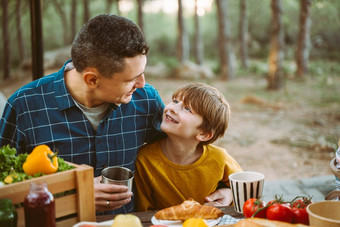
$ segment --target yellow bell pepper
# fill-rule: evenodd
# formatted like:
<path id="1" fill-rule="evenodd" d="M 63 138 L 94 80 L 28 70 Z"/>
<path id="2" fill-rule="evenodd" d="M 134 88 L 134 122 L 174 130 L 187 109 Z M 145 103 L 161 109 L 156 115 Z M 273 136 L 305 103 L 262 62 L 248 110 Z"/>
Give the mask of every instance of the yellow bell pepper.
<path id="1" fill-rule="evenodd" d="M 183 224 L 183 227 L 210 227 L 205 223 L 204 219 L 200 218 L 190 218 L 186 220 L 185 220 Z"/>
<path id="2" fill-rule="evenodd" d="M 55 173 L 58 169 L 58 165 L 57 152 L 53 153 L 50 148 L 46 145 L 38 145 L 38 146 L 33 149 L 33 150 L 28 156 L 24 164 L 23 165 L 23 169 L 25 173 L 32 176 L 38 173 L 48 174 Z"/>

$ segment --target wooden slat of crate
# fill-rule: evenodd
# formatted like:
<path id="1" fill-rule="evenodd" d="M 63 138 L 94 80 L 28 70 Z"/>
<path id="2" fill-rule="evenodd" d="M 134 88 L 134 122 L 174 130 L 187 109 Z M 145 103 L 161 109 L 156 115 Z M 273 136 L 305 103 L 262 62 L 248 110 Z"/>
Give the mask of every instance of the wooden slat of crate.
<path id="1" fill-rule="evenodd" d="M 54 194 L 70 190 L 76 188 L 75 175 L 76 169 L 66 171 L 62 172 L 44 176 L 12 184 L 4 186 L 0 188 L 2 198 L 7 198 L 11 199 L 13 204 L 18 204 L 23 202 L 30 189 L 30 183 L 34 182 L 35 183 L 39 183 L 46 182 L 49 191 Z"/>
<path id="2" fill-rule="evenodd" d="M 70 223 L 74 224 L 81 221 L 95 221 L 94 189 L 93 186 L 93 171 L 92 167 L 85 165 L 77 165 L 70 163 L 76 167 L 75 169 L 36 178 L 0 187 L 0 198 L 10 198 L 14 204 L 18 204 L 23 203 L 26 196 L 28 194 L 31 182 L 39 183 L 42 182 L 46 182 L 49 190 L 53 194 L 59 193 L 76 189 L 76 194 L 72 194 L 60 197 L 55 199 L 56 207 L 56 218 L 58 218 L 73 214 L 77 214 L 77 217 L 71 217 L 57 222 L 57 226 L 69 226 Z M 17 209 L 18 215 L 18 226 L 24 226 L 24 210 L 22 207 Z"/>

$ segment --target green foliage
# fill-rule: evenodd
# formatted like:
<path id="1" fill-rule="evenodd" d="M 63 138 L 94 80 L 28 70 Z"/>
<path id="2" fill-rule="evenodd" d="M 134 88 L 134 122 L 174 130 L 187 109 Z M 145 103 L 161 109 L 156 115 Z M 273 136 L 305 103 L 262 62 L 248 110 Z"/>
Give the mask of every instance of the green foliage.
<path id="1" fill-rule="evenodd" d="M 340 35 L 339 31 L 340 15 L 340 1 L 314 0 L 312 4 L 311 15 L 312 20 L 311 33 L 312 48 L 310 53 L 311 59 L 324 58 L 340 60 Z M 176 58 L 177 28 L 177 15 L 160 12 L 154 13 L 149 12 L 144 14 L 144 32 L 150 46 L 150 56 L 154 54 L 157 58 L 166 59 L 170 57 Z M 64 25 L 52 1 L 44 1 L 42 5 L 44 49 L 45 52 L 62 47 L 64 43 L 63 36 L 66 31 L 70 44 L 72 41 L 70 25 L 71 15 L 76 14 L 77 30 L 82 26 L 84 17 L 82 2 L 77 0 L 77 7 L 75 12 L 71 11 L 71 0 L 58 0 L 64 11 L 68 23 Z M 270 0 L 257 0 L 255 1 L 247 1 L 247 6 L 249 22 L 249 53 L 252 58 L 268 58 L 270 43 L 270 29 L 271 13 Z M 218 26 L 216 5 L 213 1 L 212 10 L 200 17 L 201 31 L 206 61 L 216 61 L 214 70 L 218 70 L 218 60 L 219 56 L 218 43 Z M 286 49 L 286 59 L 290 61 L 295 59 L 296 42 L 299 29 L 299 1 L 293 0 L 284 0 L 282 4 L 282 13 L 285 33 Z M 239 51 L 239 23 L 240 9 L 239 1 L 230 1 L 228 15 L 230 22 L 233 45 L 236 56 Z M 15 67 L 19 62 L 18 58 L 15 15 L 16 1 L 9 1 L 9 26 L 11 51 L 11 62 Z M 21 8 L 21 26 L 23 30 L 23 38 L 25 45 L 26 59 L 31 56 L 31 39 L 29 2 L 23 0 Z M 115 9 L 107 9 L 107 1 L 89 1 L 90 17 L 109 12 L 116 13 Z M 194 30 L 193 9 L 184 8 L 184 22 L 192 47 L 194 38 Z M 136 1 L 126 1 L 132 8 L 128 11 L 122 11 L 121 15 L 137 22 Z M 4 46 L 0 45 L 0 53 Z M 258 71 L 255 65 L 254 72 Z M 151 63 L 156 62 L 151 58 Z"/>

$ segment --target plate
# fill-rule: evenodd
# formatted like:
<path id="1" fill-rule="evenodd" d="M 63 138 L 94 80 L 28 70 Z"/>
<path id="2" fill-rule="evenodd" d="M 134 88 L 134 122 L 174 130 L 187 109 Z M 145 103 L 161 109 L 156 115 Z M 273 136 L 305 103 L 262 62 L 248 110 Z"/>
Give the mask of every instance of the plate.
<path id="1" fill-rule="evenodd" d="M 100 222 L 101 223 L 95 222 L 80 222 L 72 226 L 75 227 L 80 227 L 88 225 L 91 225 L 97 227 L 109 227 L 113 224 L 113 220 L 108 220 L 110 221 Z"/>
<path id="2" fill-rule="evenodd" d="M 154 215 L 151 219 L 151 222 L 155 225 L 167 225 L 169 227 L 181 227 L 183 226 L 183 222 L 181 221 L 162 220 L 156 219 Z M 221 221 L 222 217 L 221 217 L 217 219 L 206 219 L 205 222 L 210 226 L 214 226 L 216 225 Z"/>

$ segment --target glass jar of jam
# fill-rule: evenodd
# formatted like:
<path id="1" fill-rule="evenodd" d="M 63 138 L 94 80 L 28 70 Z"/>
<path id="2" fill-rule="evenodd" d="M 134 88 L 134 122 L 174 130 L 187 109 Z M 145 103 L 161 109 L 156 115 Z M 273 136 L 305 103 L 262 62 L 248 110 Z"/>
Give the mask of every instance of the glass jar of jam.
<path id="1" fill-rule="evenodd" d="M 39 184 L 31 183 L 30 192 L 25 198 L 24 204 L 25 222 L 26 227 L 37 227 L 35 226 L 44 227 L 56 227 L 55 212 L 55 201 L 53 195 L 49 191 L 46 183 Z"/>
<path id="2" fill-rule="evenodd" d="M 13 205 L 11 200 L 6 198 L 2 199 L 0 199 L 0 227 L 16 227 L 17 225 L 17 212 Z"/>

